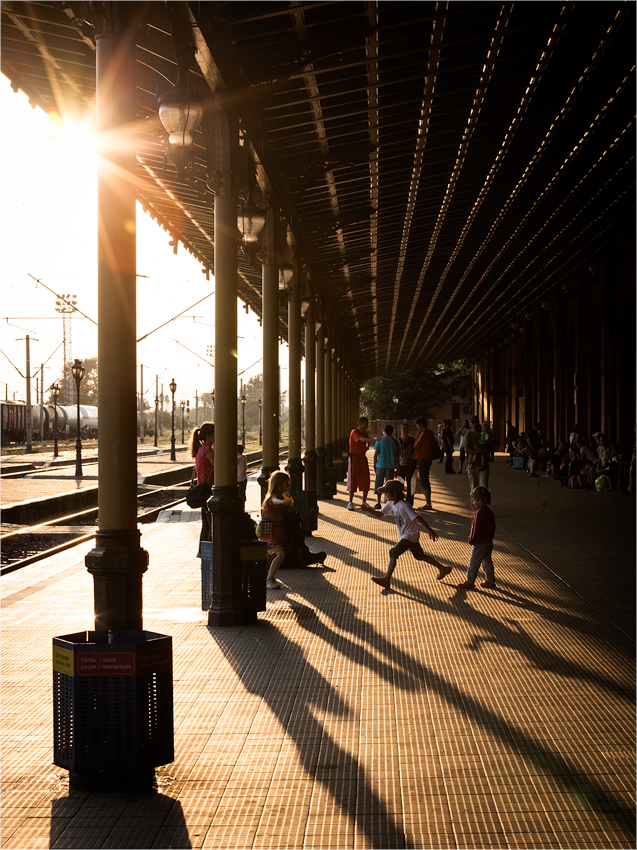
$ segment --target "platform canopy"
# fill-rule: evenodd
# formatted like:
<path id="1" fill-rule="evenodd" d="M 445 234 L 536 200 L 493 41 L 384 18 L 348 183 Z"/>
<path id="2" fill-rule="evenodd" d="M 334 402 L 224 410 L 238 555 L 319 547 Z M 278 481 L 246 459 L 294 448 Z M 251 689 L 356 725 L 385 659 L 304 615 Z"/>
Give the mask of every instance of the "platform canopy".
<path id="1" fill-rule="evenodd" d="M 213 196 L 207 184 L 208 140 L 197 131 L 193 171 L 180 181 L 164 156 L 166 134 L 157 118 L 157 95 L 176 83 L 177 67 L 171 28 L 172 6 L 187 18 L 196 54 L 188 82 L 206 100 L 215 92 L 239 112 L 242 144 L 261 191 L 277 200 L 306 280 L 339 344 L 345 365 L 356 380 L 464 357 L 478 357 L 509 335 L 513 323 L 595 261 L 596 253 L 634 229 L 635 175 L 635 4 L 626 2 L 340 2 L 148 2 L 137 45 L 139 200 L 207 269 L 214 270 Z M 86 9 L 112 4 L 2 2 L 2 72 L 40 107 L 78 116 L 95 107 L 95 37 Z M 240 298 L 261 314 L 260 258 L 238 255 Z M 281 330 L 286 333 L 286 308 L 281 304 Z"/>

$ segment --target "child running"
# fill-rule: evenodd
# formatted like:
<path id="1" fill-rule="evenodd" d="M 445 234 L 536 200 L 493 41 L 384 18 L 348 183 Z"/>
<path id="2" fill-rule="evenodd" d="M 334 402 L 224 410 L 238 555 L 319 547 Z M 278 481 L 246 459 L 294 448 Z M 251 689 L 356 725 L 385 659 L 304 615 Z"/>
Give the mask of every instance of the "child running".
<path id="1" fill-rule="evenodd" d="M 478 486 L 471 491 L 470 497 L 475 510 L 472 516 L 470 535 L 468 541 L 473 547 L 467 574 L 467 580 L 463 583 L 456 586 L 460 589 L 474 589 L 476 579 L 480 566 L 483 564 L 487 580 L 481 583 L 482 588 L 492 588 L 496 587 L 494 570 L 492 558 L 493 542 L 495 531 L 495 517 L 489 506 L 491 502 L 491 493 L 486 487 Z"/>
<path id="2" fill-rule="evenodd" d="M 387 495 L 387 501 L 381 510 L 377 510 L 366 504 L 362 505 L 358 512 L 367 512 L 380 519 L 389 515 L 395 516 L 399 531 L 399 543 L 388 551 L 390 557 L 386 573 L 383 577 L 371 577 L 372 581 L 386 589 L 390 588 L 391 578 L 397 562 L 398 557 L 406 551 L 410 551 L 417 560 L 424 561 L 436 567 L 440 571 L 436 579 L 440 580 L 452 571 L 452 566 L 445 566 L 430 556 L 426 555 L 419 542 L 419 523 L 425 527 L 431 540 L 435 542 L 439 536 L 428 524 L 403 498 L 403 486 L 401 482 L 394 479 L 389 481 L 377 491 Z"/>

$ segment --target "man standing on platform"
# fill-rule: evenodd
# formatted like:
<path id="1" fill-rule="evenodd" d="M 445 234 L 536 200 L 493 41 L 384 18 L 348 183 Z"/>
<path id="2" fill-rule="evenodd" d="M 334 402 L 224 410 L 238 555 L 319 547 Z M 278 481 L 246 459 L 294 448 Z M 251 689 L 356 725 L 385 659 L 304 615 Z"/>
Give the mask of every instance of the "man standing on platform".
<path id="1" fill-rule="evenodd" d="M 451 428 L 452 420 L 444 420 L 444 427 L 442 432 L 443 446 L 443 451 L 446 459 L 445 462 L 445 474 L 454 474 L 453 465 L 454 435 Z"/>
<path id="2" fill-rule="evenodd" d="M 465 436 L 465 450 L 467 457 L 467 471 L 469 480 L 470 494 L 477 486 L 488 487 L 489 473 L 489 450 L 481 446 L 481 432 L 480 425 L 477 415 L 470 418 L 470 430 Z"/>
<path id="3" fill-rule="evenodd" d="M 398 446 L 393 436 L 393 426 L 389 424 L 384 427 L 384 436 L 375 443 L 374 460 L 374 465 L 376 470 L 375 485 L 375 489 L 377 496 L 377 503 L 375 509 L 380 510 L 381 508 L 379 487 L 380 489 L 386 481 L 393 480 L 395 475 L 395 470 L 398 464 Z"/>
<path id="4" fill-rule="evenodd" d="M 368 423 L 368 418 L 362 415 L 359 419 L 358 427 L 352 430 L 349 437 L 349 454 L 348 463 L 347 486 L 349 493 L 349 502 L 347 506 L 348 510 L 355 510 L 353 499 L 355 493 L 359 488 L 362 492 L 362 501 L 365 505 L 370 485 L 370 479 L 369 466 L 366 455 L 371 439 L 367 431 Z"/>

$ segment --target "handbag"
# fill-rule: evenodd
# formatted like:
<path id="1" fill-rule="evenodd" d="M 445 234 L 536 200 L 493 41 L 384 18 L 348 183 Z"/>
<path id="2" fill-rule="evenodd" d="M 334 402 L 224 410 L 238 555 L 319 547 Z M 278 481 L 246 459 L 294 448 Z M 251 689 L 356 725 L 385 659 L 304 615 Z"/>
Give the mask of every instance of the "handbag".
<path id="1" fill-rule="evenodd" d="M 185 500 L 190 508 L 201 508 L 206 504 L 212 493 L 212 486 L 209 482 L 195 483 L 195 471 L 193 467 L 193 472 L 191 478 L 191 484 L 186 494 Z"/>
<path id="2" fill-rule="evenodd" d="M 424 489 L 422 486 L 419 475 L 418 470 L 415 470 L 412 476 L 410 486 L 410 491 L 412 495 L 424 494 Z"/>

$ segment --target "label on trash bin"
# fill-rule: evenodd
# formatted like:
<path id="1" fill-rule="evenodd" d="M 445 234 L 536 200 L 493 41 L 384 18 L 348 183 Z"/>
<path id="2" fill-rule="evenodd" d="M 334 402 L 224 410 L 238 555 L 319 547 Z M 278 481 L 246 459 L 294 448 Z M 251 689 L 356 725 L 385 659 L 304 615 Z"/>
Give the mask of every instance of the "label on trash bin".
<path id="1" fill-rule="evenodd" d="M 240 559 L 243 561 L 265 561 L 267 556 L 267 548 L 265 544 L 255 544 L 248 546 L 240 546 Z"/>
<path id="2" fill-rule="evenodd" d="M 138 674 L 142 675 L 144 674 L 168 672 L 172 670 L 172 643 L 167 641 L 162 641 L 160 645 L 147 645 L 139 649 L 137 657 L 138 667 Z"/>
<path id="3" fill-rule="evenodd" d="M 53 645 L 53 671 L 72 677 L 74 676 L 74 654 L 72 650 Z"/>
<path id="4" fill-rule="evenodd" d="M 81 651 L 76 653 L 75 673 L 79 676 L 132 676 L 136 674 L 135 653 L 128 651 Z"/>

